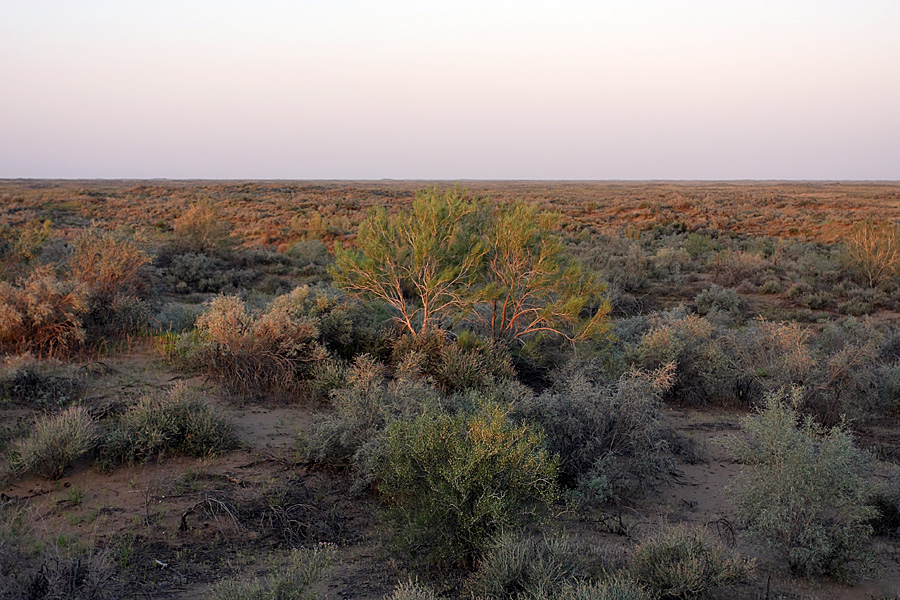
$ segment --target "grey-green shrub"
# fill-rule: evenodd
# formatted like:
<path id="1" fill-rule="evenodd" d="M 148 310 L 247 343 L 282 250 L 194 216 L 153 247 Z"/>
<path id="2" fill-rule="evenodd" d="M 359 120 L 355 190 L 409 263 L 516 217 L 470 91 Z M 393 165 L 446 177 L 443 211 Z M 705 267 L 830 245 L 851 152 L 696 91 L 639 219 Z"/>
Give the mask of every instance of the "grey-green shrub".
<path id="1" fill-rule="evenodd" d="M 654 593 L 638 583 L 623 576 L 617 576 L 600 582 L 582 581 L 566 587 L 556 594 L 543 596 L 535 594 L 530 600 L 541 600 L 545 597 L 549 600 L 658 600 L 658 596 Z"/>
<path id="2" fill-rule="evenodd" d="M 407 582 L 398 584 L 397 586 L 389 596 L 385 596 L 383 600 L 439 600 L 438 594 L 431 588 L 416 581 L 411 580 Z"/>
<path id="3" fill-rule="evenodd" d="M 754 570 L 753 560 L 743 558 L 735 551 L 727 548 L 719 541 L 711 537 L 705 529 L 698 527 L 678 526 L 643 542 L 633 551 L 631 573 L 635 579 L 657 593 L 661 599 L 690 599 L 701 598 L 716 588 L 741 582 Z"/>
<path id="4" fill-rule="evenodd" d="M 333 548 L 329 545 L 320 545 L 310 548 L 293 549 L 285 562 L 274 567 L 268 576 L 249 579 L 228 579 L 220 582 L 213 588 L 213 599 L 218 600 L 315 600 L 323 597 L 312 587 L 330 565 L 333 559 Z"/>
<path id="5" fill-rule="evenodd" d="M 14 443 L 11 448 L 13 456 L 12 466 L 18 473 L 30 472 L 53 479 L 59 479 L 67 466 L 93 449 L 97 441 L 96 426 L 91 414 L 82 406 L 73 406 L 59 413 L 43 417 L 38 420 L 32 433 L 27 437 Z"/>
<path id="6" fill-rule="evenodd" d="M 732 438 L 730 445 L 736 456 L 743 464 L 738 482 L 730 490 L 753 537 L 776 551 L 796 574 L 805 575 L 828 575 L 844 581 L 850 580 L 870 566 L 872 557 L 868 545 L 875 508 L 866 504 L 870 491 L 865 477 L 871 470 L 871 457 L 855 446 L 851 435 L 841 426 L 826 428 L 799 414 L 797 408 L 802 401 L 802 391 L 795 388 L 770 395 L 765 406 L 743 420 L 742 427 L 745 436 Z"/>
<path id="7" fill-rule="evenodd" d="M 490 538 L 506 526 L 522 520 L 539 506 L 553 501 L 556 496 L 557 459 L 545 449 L 543 436 L 538 428 L 510 421 L 508 408 L 486 404 L 469 413 L 450 414 L 439 411 L 428 411 L 412 420 L 392 422 L 387 428 L 385 453 L 376 462 L 376 486 L 379 493 L 392 509 L 393 516 L 403 530 L 401 543 L 434 563 L 471 565 Z"/>
<path id="8" fill-rule="evenodd" d="M 666 393 L 666 399 L 686 404 L 706 405 L 729 397 L 731 392 L 727 382 L 727 362 L 717 341 L 718 335 L 714 327 L 706 318 L 684 313 L 683 308 L 651 316 L 651 328 L 641 339 L 635 350 L 635 360 L 643 369 L 654 370 L 671 363 L 675 364 L 675 378 L 672 386 Z"/>
<path id="9" fill-rule="evenodd" d="M 195 391 L 183 384 L 179 384 L 163 397 L 144 397 L 123 414 L 107 434 L 102 451 L 101 462 L 107 467 L 120 463 L 132 463 L 146 460 L 166 454 L 180 454 L 196 457 L 210 456 L 237 447 L 237 440 L 231 420 L 216 411 L 196 395 Z"/>
<path id="10" fill-rule="evenodd" d="M 392 421 L 410 419 L 427 409 L 444 406 L 444 400 L 436 390 L 427 384 L 402 377 L 389 382 L 384 367 L 369 355 L 361 355 L 346 372 L 347 386 L 331 391 L 331 409 L 315 414 L 313 425 L 301 440 L 307 458 L 333 466 L 353 466 L 357 487 L 369 485 L 374 480 L 373 461 L 385 444 L 384 430 Z"/>
<path id="11" fill-rule="evenodd" d="M 468 581 L 467 587 L 474 597 L 503 600 L 538 594 L 557 594 L 568 584 L 574 584 L 578 578 L 585 578 L 603 568 L 602 559 L 585 547 L 572 542 L 568 537 L 558 535 L 530 536 L 509 532 L 497 536 L 484 551 L 478 562 L 477 568 Z"/>
<path id="12" fill-rule="evenodd" d="M 734 289 L 726 288 L 714 284 L 702 291 L 695 296 L 693 302 L 699 314 L 706 315 L 717 311 L 729 315 L 735 322 L 739 323 L 742 319 L 745 308 L 744 303 Z"/>
<path id="13" fill-rule="evenodd" d="M 636 371 L 623 376 L 613 384 L 597 382 L 583 372 L 568 373 L 564 382 L 540 396 L 523 399 L 514 411 L 516 418 L 542 426 L 550 451 L 560 456 L 561 483 L 569 490 L 567 497 L 580 503 L 597 504 L 620 501 L 639 495 L 667 476 L 671 466 L 671 458 L 662 424 L 661 397 L 672 383 L 672 368 L 664 368 L 654 373 Z"/>

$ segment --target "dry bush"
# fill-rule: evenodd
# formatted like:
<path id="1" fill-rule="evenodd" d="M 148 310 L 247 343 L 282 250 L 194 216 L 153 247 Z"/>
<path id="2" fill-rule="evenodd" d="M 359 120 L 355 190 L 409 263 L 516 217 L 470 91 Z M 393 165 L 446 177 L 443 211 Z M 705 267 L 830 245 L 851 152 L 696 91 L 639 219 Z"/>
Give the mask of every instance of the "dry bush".
<path id="1" fill-rule="evenodd" d="M 328 350 L 320 343 L 318 324 L 315 318 L 294 309 L 293 300 L 309 293 L 303 288 L 297 288 L 294 292 L 277 298 L 261 313 L 252 312 L 238 296 L 219 296 L 208 302 L 206 311 L 197 320 L 196 325 L 201 341 L 196 362 L 233 392 L 243 395 L 255 395 L 269 391 L 290 398 L 304 393 L 304 381 L 310 376 L 312 366 L 328 357 Z"/>
<path id="2" fill-rule="evenodd" d="M 642 338 L 634 350 L 636 361 L 643 369 L 654 370 L 671 363 L 675 365 L 675 383 L 666 393 L 666 398 L 686 404 L 705 405 L 730 396 L 730 391 L 722 384 L 727 382 L 727 363 L 719 343 L 717 331 L 706 318 L 676 310 L 654 314 L 650 320 L 652 327 Z"/>
<path id="3" fill-rule="evenodd" d="M 759 319 L 750 327 L 731 331 L 723 338 L 722 343 L 733 377 L 733 393 L 739 404 L 749 406 L 761 400 L 765 395 L 780 388 L 809 381 L 817 365 L 817 361 L 809 341 L 810 333 L 795 323 L 775 323 Z"/>
<path id="4" fill-rule="evenodd" d="M 324 597 L 313 587 L 333 561 L 334 549 L 331 545 L 321 544 L 311 548 L 293 549 L 285 560 L 275 564 L 270 573 L 266 577 L 225 579 L 221 581 L 214 587 L 211 597 L 215 600 L 318 600 Z"/>
<path id="5" fill-rule="evenodd" d="M 79 348 L 86 339 L 81 319 L 88 309 L 88 295 L 82 283 L 57 279 L 50 268 L 40 268 L 33 271 L 27 278 L 19 280 L 15 285 L 0 281 L 0 346 L 5 352 L 22 353 L 29 352 L 43 356 L 66 357 Z"/>
<path id="6" fill-rule="evenodd" d="M 726 251 L 717 253 L 713 266 L 713 272 L 716 283 L 725 287 L 733 287 L 744 281 L 752 281 L 756 283 L 762 283 L 758 279 L 773 267 L 770 262 L 760 255 L 739 251 Z"/>
<path id="7" fill-rule="evenodd" d="M 151 262 L 149 255 L 141 249 L 135 241 L 112 232 L 92 228 L 81 234 L 73 243 L 73 251 L 67 263 L 75 279 L 84 283 L 91 296 L 105 300 L 110 300 L 121 294 L 133 294 L 138 283 L 140 268 Z"/>
<path id="8" fill-rule="evenodd" d="M 231 249 L 233 242 L 231 235 L 231 223 L 225 219 L 212 199 L 206 198 L 194 203 L 175 220 L 173 226 L 175 237 L 173 244 L 177 252 L 190 252 L 198 254 L 221 254 Z"/>
<path id="9" fill-rule="evenodd" d="M 900 265 L 900 227 L 891 222 L 866 220 L 853 227 L 844 239 L 844 249 L 851 265 L 867 283 L 870 287 L 874 287 L 883 281 L 895 275 Z"/>
<path id="10" fill-rule="evenodd" d="M 37 407 L 45 410 L 63 407 L 83 398 L 85 390 L 85 379 L 79 374 L 74 374 L 73 369 L 63 365 L 40 361 L 28 354 L 8 358 L 0 368 L 0 400 L 28 406 Z"/>

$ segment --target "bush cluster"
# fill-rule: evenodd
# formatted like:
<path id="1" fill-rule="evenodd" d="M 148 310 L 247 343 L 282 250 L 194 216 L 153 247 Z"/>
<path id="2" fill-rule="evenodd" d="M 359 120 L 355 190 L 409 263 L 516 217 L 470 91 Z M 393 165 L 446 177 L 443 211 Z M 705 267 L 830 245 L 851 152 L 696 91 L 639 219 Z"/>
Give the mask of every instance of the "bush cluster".
<path id="1" fill-rule="evenodd" d="M 182 384 L 176 386 L 163 397 L 144 397 L 120 416 L 106 436 L 101 454 L 101 463 L 108 467 L 116 464 L 143 461 L 170 453 L 196 457 L 210 456 L 237 447 L 237 440 L 232 422 L 209 406 L 190 388 Z"/>
<path id="2" fill-rule="evenodd" d="M 790 392 L 783 391 L 769 396 L 766 405 L 743 421 L 744 438 L 733 438 L 731 447 L 743 465 L 738 484 L 731 488 L 749 530 L 754 537 L 776 551 L 795 573 L 802 575 L 827 575 L 843 580 L 851 580 L 870 566 L 871 557 L 868 545 L 875 509 L 866 503 L 869 495 L 866 477 L 871 468 L 871 457 L 854 446 L 852 437 L 841 427 L 826 428 L 799 414 L 796 409 L 802 401 L 801 391 L 795 388 Z"/>
<path id="3" fill-rule="evenodd" d="M 66 468 L 77 459 L 85 455 L 95 447 L 98 441 L 97 429 L 95 421 L 84 407 L 74 406 L 54 415 L 49 415 L 38 419 L 30 436 L 12 444 L 12 465 L 15 471 L 22 473 L 30 472 L 52 479 L 60 478 Z"/>

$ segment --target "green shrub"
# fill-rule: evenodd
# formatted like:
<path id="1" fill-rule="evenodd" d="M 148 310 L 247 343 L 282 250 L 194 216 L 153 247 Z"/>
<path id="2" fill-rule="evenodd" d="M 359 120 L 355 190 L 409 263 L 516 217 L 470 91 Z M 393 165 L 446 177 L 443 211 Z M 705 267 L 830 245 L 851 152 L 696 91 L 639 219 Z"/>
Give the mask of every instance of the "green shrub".
<path id="1" fill-rule="evenodd" d="M 746 437 L 732 439 L 731 447 L 743 465 L 738 484 L 730 488 L 752 535 L 779 553 L 795 573 L 806 576 L 824 574 L 843 580 L 850 580 L 870 565 L 871 557 L 867 545 L 872 528 L 869 522 L 875 514 L 874 508 L 866 504 L 869 490 L 865 477 L 871 468 L 869 455 L 855 447 L 851 435 L 840 426 L 825 429 L 810 418 L 801 418 L 796 408 L 802 401 L 802 391 L 795 387 L 790 393 L 783 391 L 769 396 L 765 406 L 744 420 L 742 427 Z"/>
<path id="2" fill-rule="evenodd" d="M 632 556 L 632 573 L 636 580 L 659 594 L 662 599 L 684 599 L 701 598 L 717 587 L 740 583 L 754 568 L 754 561 L 740 557 L 736 552 L 727 548 L 720 542 L 714 539 L 702 528 L 679 526 L 646 541 L 635 549 Z"/>
<path id="3" fill-rule="evenodd" d="M 144 397 L 123 414 L 107 435 L 102 452 L 102 461 L 105 467 L 124 462 L 132 463 L 171 453 L 197 457 L 209 456 L 235 448 L 237 441 L 231 421 L 214 410 L 196 395 L 192 389 L 183 384 L 178 384 L 164 397 Z"/>
<path id="4" fill-rule="evenodd" d="M 515 415 L 525 421 L 540 425 L 545 432 L 549 450 L 561 457 L 560 474 L 562 484 L 569 489 L 567 496 L 578 503 L 597 504 L 621 501 L 652 488 L 654 482 L 664 479 L 671 467 L 671 460 L 662 423 L 661 396 L 671 384 L 672 376 L 671 367 L 653 373 L 635 372 L 622 376 L 616 383 L 604 385 L 579 372 L 565 374 L 565 383 L 537 397 L 526 397 L 515 410 Z"/>
<path id="5" fill-rule="evenodd" d="M 12 445 L 13 467 L 19 473 L 30 472 L 53 479 L 59 479 L 67 466 L 93 449 L 97 440 L 94 421 L 85 407 L 75 406 L 57 414 L 44 417 L 38 420 L 32 433 L 26 438 L 17 442 Z"/>
<path id="6" fill-rule="evenodd" d="M 477 569 L 470 578 L 467 585 L 474 597 L 490 599 L 509 599 L 534 596 L 542 593 L 556 596 L 568 584 L 574 584 L 578 578 L 585 578 L 598 570 L 597 556 L 563 536 L 549 536 L 527 537 L 516 534 L 505 533 L 494 539 L 478 562 Z"/>
<path id="7" fill-rule="evenodd" d="M 393 515 L 405 530 L 405 541 L 410 549 L 421 549 L 432 561 L 470 565 L 488 540 L 505 526 L 534 511 L 535 505 L 552 501 L 556 493 L 557 459 L 544 450 L 542 434 L 535 427 L 511 423 L 507 410 L 497 406 L 482 406 L 472 413 L 455 415 L 431 411 L 409 421 L 395 421 L 388 426 L 386 448 L 376 467 L 377 490 L 393 510 Z"/>
<path id="8" fill-rule="evenodd" d="M 274 567 L 269 575 L 263 578 L 243 579 L 230 579 L 219 582 L 213 589 L 213 597 L 217 600 L 315 600 L 323 597 L 313 587 L 333 560 L 333 548 L 325 543 L 311 548 L 293 549 L 285 562 Z"/>

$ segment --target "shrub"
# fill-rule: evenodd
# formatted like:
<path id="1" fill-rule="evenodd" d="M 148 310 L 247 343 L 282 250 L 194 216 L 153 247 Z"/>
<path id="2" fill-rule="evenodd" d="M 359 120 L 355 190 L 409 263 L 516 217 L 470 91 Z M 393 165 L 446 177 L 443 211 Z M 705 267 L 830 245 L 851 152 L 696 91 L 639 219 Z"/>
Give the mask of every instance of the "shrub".
<path id="1" fill-rule="evenodd" d="M 250 579 L 230 579 L 219 582 L 213 589 L 213 597 L 217 600 L 314 600 L 323 597 L 312 588 L 333 561 L 333 548 L 325 543 L 311 548 L 293 549 L 285 562 L 275 566 L 267 577 Z"/>
<path id="2" fill-rule="evenodd" d="M 770 271 L 772 264 L 760 255 L 739 251 L 724 250 L 717 253 L 713 266 L 715 282 L 726 287 L 733 287 L 746 280 L 759 283 L 763 275 Z"/>
<path id="3" fill-rule="evenodd" d="M 358 486 L 371 484 L 375 477 L 372 458 L 384 450 L 384 429 L 393 421 L 410 419 L 428 409 L 436 409 L 442 406 L 442 399 L 432 387 L 402 378 L 390 382 L 386 379 L 383 366 L 367 354 L 357 358 L 347 374 L 348 387 L 332 392 L 332 410 L 315 416 L 309 434 L 302 441 L 307 457 L 317 462 L 337 466 L 353 466 Z"/>
<path id="4" fill-rule="evenodd" d="M 790 393 L 783 391 L 769 396 L 765 406 L 742 421 L 746 439 L 734 438 L 730 446 L 743 464 L 738 485 L 732 486 L 731 491 L 752 535 L 779 553 L 795 573 L 803 575 L 825 574 L 843 580 L 850 580 L 857 573 L 870 565 L 871 558 L 866 548 L 872 529 L 869 521 L 876 511 L 865 503 L 869 488 L 864 478 L 871 468 L 869 455 L 854 446 L 852 437 L 842 427 L 824 428 L 809 418 L 802 419 L 795 408 L 802 402 L 801 390 L 794 388 Z"/>
<path id="5" fill-rule="evenodd" d="M 513 414 L 525 421 L 540 425 L 545 431 L 549 450 L 560 456 L 560 475 L 562 484 L 570 489 L 568 497 L 581 503 L 600 504 L 620 501 L 651 488 L 653 482 L 663 479 L 672 464 L 662 425 L 661 396 L 671 384 L 672 374 L 671 367 L 654 373 L 636 372 L 625 375 L 612 385 L 599 385 L 582 373 L 570 373 L 565 384 L 536 397 L 526 398 Z"/>
<path id="6" fill-rule="evenodd" d="M 67 369 L 54 365 L 40 362 L 27 355 L 13 359 L 7 359 L 7 363 L 0 369 L 0 401 L 7 401 L 41 408 L 47 410 L 63 407 L 83 398 L 84 394 L 84 381 L 82 377 L 70 374 Z"/>
<path id="7" fill-rule="evenodd" d="M 231 235 L 231 223 L 224 218 L 213 201 L 209 199 L 201 199 L 192 204 L 174 221 L 173 228 L 175 236 L 173 244 L 177 252 L 191 252 L 197 254 L 219 254 L 224 253 L 231 249 L 233 242 Z"/>
<path id="8" fill-rule="evenodd" d="M 0 281 L 0 347 L 3 351 L 18 353 L 31 352 L 43 356 L 67 357 L 85 341 L 85 333 L 82 324 L 82 317 L 88 309 L 86 291 L 80 283 L 58 280 L 49 268 L 34 269 L 27 278 L 19 280 L 16 285 Z"/>
<path id="9" fill-rule="evenodd" d="M 875 535 L 897 536 L 900 531 L 900 470 L 894 469 L 888 478 L 877 485 L 872 489 L 866 503 L 874 507 L 878 513 L 870 520 Z"/>
<path id="10" fill-rule="evenodd" d="M 258 394 L 262 392 L 271 392 L 290 397 L 303 393 L 303 383 L 313 365 L 327 357 L 327 350 L 319 341 L 319 331 L 315 318 L 292 311 L 291 296 L 307 293 L 301 287 L 289 295 L 277 297 L 263 313 L 254 313 L 237 296 L 219 296 L 210 301 L 205 312 L 197 319 L 196 327 L 202 342 L 198 349 L 198 363 L 229 390 L 239 394 Z"/>
<path id="11" fill-rule="evenodd" d="M 870 287 L 874 287 L 881 282 L 894 275 L 900 265 L 900 227 L 893 223 L 868 220 L 856 224 L 844 239 L 844 250 L 852 268 Z"/>
<path id="12" fill-rule="evenodd" d="M 484 389 L 496 382 L 514 379 L 515 374 L 509 354 L 503 346 L 490 342 L 485 342 L 473 334 L 462 332 L 457 341 L 453 341 L 448 333 L 441 330 L 432 330 L 416 336 L 404 335 L 395 341 L 392 352 L 392 363 L 404 369 L 411 375 L 428 378 L 442 391 L 450 394 L 471 389 Z"/>
<path id="13" fill-rule="evenodd" d="M 439 600 L 439 597 L 434 590 L 416 581 L 411 580 L 405 583 L 399 583 L 390 596 L 385 596 L 383 600 Z"/>
<path id="14" fill-rule="evenodd" d="M 196 457 L 210 456 L 236 447 L 237 441 L 231 421 L 217 412 L 195 395 L 192 389 L 183 384 L 178 384 L 164 397 L 144 397 L 122 415 L 107 435 L 102 453 L 102 463 L 108 467 L 118 463 L 142 461 L 168 453 L 181 454 Z"/>
<path id="15" fill-rule="evenodd" d="M 744 309 L 744 304 L 734 289 L 724 289 L 714 284 L 700 293 L 693 300 L 699 314 L 706 315 L 716 311 L 729 315 L 738 323 L 742 320 Z"/>
<path id="16" fill-rule="evenodd" d="M 704 529 L 681 526 L 672 529 L 644 542 L 635 549 L 632 556 L 632 573 L 636 580 L 659 594 L 661 599 L 684 599 L 701 598 L 715 588 L 741 582 L 754 568 L 754 561 L 740 557 L 735 551 L 727 549 L 722 543 L 710 537 Z"/>
<path id="17" fill-rule="evenodd" d="M 560 593 L 547 599 L 551 600 L 657 600 L 658 596 L 639 584 L 624 577 L 619 576 L 600 582 L 580 581 L 563 589 Z M 535 595 L 534 600 L 543 600 L 543 596 Z"/>
<path id="18" fill-rule="evenodd" d="M 810 332 L 795 323 L 775 323 L 758 319 L 750 326 L 730 332 L 722 338 L 721 345 L 728 361 L 733 395 L 741 406 L 750 406 L 762 400 L 766 394 L 795 384 L 802 385 L 812 379 L 817 367 L 817 358 L 810 342 Z"/>
<path id="19" fill-rule="evenodd" d="M 485 551 L 467 585 L 474 597 L 501 600 L 547 594 L 555 597 L 568 584 L 574 584 L 577 579 L 586 577 L 599 570 L 595 563 L 597 557 L 582 547 L 576 546 L 565 536 L 551 536 L 525 537 L 515 534 L 505 533 L 494 539 Z"/>
<path id="20" fill-rule="evenodd" d="M 74 240 L 72 253 L 68 259 L 67 263 L 73 277 L 85 285 L 91 297 L 106 303 L 121 294 L 134 294 L 138 288 L 140 268 L 150 263 L 150 256 L 138 247 L 136 242 L 121 235 L 91 227 Z"/>
<path id="21" fill-rule="evenodd" d="M 645 369 L 654 370 L 671 363 L 675 364 L 674 383 L 665 395 L 668 399 L 687 404 L 708 404 L 712 401 L 719 401 L 730 395 L 730 389 L 723 388 L 722 383 L 727 381 L 726 361 L 719 346 L 714 328 L 707 319 L 675 310 L 654 315 L 651 329 L 643 337 L 635 349 L 637 363 Z"/>
<path id="22" fill-rule="evenodd" d="M 234 268 L 223 260 L 205 255 L 188 252 L 173 257 L 164 271 L 164 281 L 169 289 L 176 293 L 193 293 L 222 292 L 226 290 L 234 291 L 246 288 L 252 284 L 260 275 L 260 271 L 251 268 L 239 269 Z"/>
<path id="23" fill-rule="evenodd" d="M 482 406 L 472 413 L 452 415 L 441 412 L 428 412 L 410 421 L 395 421 L 388 426 L 385 453 L 377 463 L 377 489 L 387 503 L 392 506 L 394 516 L 405 529 L 405 541 L 410 549 L 422 549 L 429 559 L 440 563 L 471 564 L 489 538 L 507 525 L 532 512 L 535 505 L 552 501 L 556 492 L 557 460 L 544 449 L 542 435 L 531 426 L 513 424 L 508 417 L 508 411 L 498 406 Z"/>
<path id="24" fill-rule="evenodd" d="M 67 466 L 93 449 L 97 440 L 94 421 L 86 409 L 80 406 L 69 408 L 60 413 L 40 418 L 36 423 L 34 431 L 26 438 L 12 444 L 13 468 L 19 473 L 30 472 L 52 479 L 59 479 Z"/>
<path id="25" fill-rule="evenodd" d="M 0 228 L 0 279 L 12 279 L 21 275 L 38 255 L 51 233 L 51 224 L 49 220 L 42 221 L 34 220 L 23 225 L 12 227 L 4 226 Z"/>

